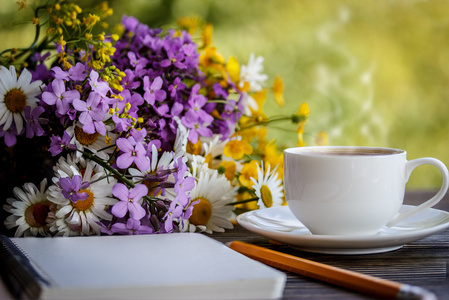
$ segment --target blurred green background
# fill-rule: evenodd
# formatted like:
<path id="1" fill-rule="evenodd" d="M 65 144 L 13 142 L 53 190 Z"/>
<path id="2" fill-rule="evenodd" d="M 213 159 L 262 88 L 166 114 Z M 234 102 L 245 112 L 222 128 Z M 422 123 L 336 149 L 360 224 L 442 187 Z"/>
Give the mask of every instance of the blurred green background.
<path id="1" fill-rule="evenodd" d="M 311 113 L 306 129 L 306 145 L 314 145 L 317 133 L 324 130 L 329 134 L 329 145 L 356 145 L 393 147 L 407 150 L 409 159 L 427 156 L 436 157 L 449 165 L 448 137 L 449 121 L 447 114 L 449 110 L 449 28 L 448 1 L 349 0 L 345 1 L 303 0 L 230 0 L 224 1 L 212 0 L 168 1 L 142 0 L 124 1 L 109 1 L 114 10 L 114 17 L 118 22 L 123 14 L 132 15 L 152 27 L 166 27 L 174 24 L 179 17 L 197 16 L 214 25 L 213 43 L 226 58 L 232 55 L 242 64 L 246 64 L 251 53 L 265 57 L 265 73 L 270 76 L 269 85 L 277 74 L 284 79 L 286 105 L 280 109 L 273 101 L 266 101 L 265 110 L 269 115 L 288 114 L 295 112 L 304 100 L 310 105 Z M 34 37 L 31 25 L 13 24 L 27 19 L 31 12 L 18 12 L 15 0 L 1 0 L 0 11 L 0 48 L 26 45 Z M 423 166 L 413 173 L 407 188 L 438 188 L 442 177 L 437 170 L 429 166 Z M 293 125 L 285 123 L 271 129 L 270 134 L 283 147 L 295 146 L 297 141 Z M 98 1 L 78 1 L 82 3 L 98 3 Z"/>

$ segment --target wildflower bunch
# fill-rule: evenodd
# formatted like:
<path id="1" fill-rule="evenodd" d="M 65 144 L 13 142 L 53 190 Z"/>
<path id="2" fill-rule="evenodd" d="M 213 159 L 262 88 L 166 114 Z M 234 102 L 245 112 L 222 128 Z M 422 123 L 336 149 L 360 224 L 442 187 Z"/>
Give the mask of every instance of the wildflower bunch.
<path id="1" fill-rule="evenodd" d="M 48 1 L 45 5 L 35 8 L 36 39 L 29 48 L 0 52 L 0 134 L 8 147 L 20 147 L 21 138 L 39 138 L 43 143 L 41 149 L 51 154 L 52 172 L 50 185 L 45 178 L 38 189 L 32 182 L 14 190 L 15 198 L 9 198 L 3 208 L 10 214 L 4 221 L 8 229 L 16 228 L 16 235 L 43 235 L 142 234 L 181 231 L 222 231 L 233 227 L 231 221 L 235 206 L 247 209 L 268 207 L 283 204 L 282 177 L 282 156 L 274 143 L 266 141 L 266 125 L 287 120 L 298 124 L 298 134 L 303 134 L 305 122 L 309 114 L 307 104 L 303 103 L 298 113 L 288 117 L 268 118 L 262 110 L 269 89 L 265 88 L 267 76 L 263 74 L 263 58 L 251 55 L 248 65 L 240 66 L 235 58 L 224 59 L 212 45 L 212 27 L 208 24 L 203 28 L 201 45 L 193 41 L 194 30 L 172 29 L 166 31 L 143 24 L 133 17 L 123 16 L 118 34 L 96 33 L 97 28 L 112 11 L 106 3 L 101 4 L 96 13 L 81 9 L 78 5 L 67 1 Z M 282 80 L 277 78 L 271 91 L 278 103 L 283 104 Z M 38 34 L 45 23 L 46 36 L 40 39 Z"/>

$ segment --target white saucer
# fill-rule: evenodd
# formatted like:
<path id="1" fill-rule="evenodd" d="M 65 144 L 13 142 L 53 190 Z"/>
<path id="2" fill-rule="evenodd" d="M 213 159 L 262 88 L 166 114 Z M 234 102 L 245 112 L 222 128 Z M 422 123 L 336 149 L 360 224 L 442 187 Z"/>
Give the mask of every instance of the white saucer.
<path id="1" fill-rule="evenodd" d="M 299 250 L 311 252 L 331 254 L 367 254 L 391 251 L 401 248 L 404 244 L 421 239 L 449 227 L 449 213 L 444 211 L 429 208 L 405 220 L 390 228 L 384 228 L 377 235 L 361 236 L 354 236 L 312 235 L 308 229 L 299 221 L 294 217 L 288 206 L 280 206 L 270 208 L 252 211 L 237 216 L 238 223 L 247 229 L 271 239 L 287 244 Z M 410 205 L 403 205 L 400 212 L 402 212 L 414 207 Z"/>

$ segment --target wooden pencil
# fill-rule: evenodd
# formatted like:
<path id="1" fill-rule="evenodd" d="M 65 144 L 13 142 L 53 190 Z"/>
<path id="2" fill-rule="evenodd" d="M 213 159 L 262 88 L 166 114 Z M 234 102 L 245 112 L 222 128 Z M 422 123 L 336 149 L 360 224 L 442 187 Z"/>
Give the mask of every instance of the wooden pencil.
<path id="1" fill-rule="evenodd" d="M 383 298 L 418 299 L 437 299 L 434 294 L 422 288 L 388 280 L 324 264 L 301 258 L 244 242 L 238 241 L 234 241 L 226 244 L 232 249 L 253 259 L 274 267 L 326 282 L 363 293 L 378 296 Z"/>

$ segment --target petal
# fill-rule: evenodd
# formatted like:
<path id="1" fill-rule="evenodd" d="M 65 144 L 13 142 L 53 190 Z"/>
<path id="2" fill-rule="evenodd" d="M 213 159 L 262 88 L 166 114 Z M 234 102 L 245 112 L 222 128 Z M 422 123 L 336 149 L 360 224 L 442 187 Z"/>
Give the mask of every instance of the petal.
<path id="1" fill-rule="evenodd" d="M 84 125 L 83 126 L 83 131 L 86 133 L 90 134 L 94 134 L 96 132 L 94 123 L 93 122 L 89 122 L 91 123 L 88 123 Z"/>
<path id="2" fill-rule="evenodd" d="M 85 111 L 81 113 L 79 117 L 79 121 L 83 124 L 87 124 L 92 123 L 92 118 L 89 112 L 87 111 Z"/>
<path id="3" fill-rule="evenodd" d="M 125 169 L 129 167 L 134 161 L 134 157 L 132 156 L 130 152 L 126 152 L 118 157 L 116 162 L 118 167 L 121 169 Z"/>
<path id="4" fill-rule="evenodd" d="M 120 183 L 116 183 L 112 189 L 112 194 L 117 198 L 123 201 L 128 201 L 129 197 L 129 191 L 127 187 L 124 184 Z"/>
<path id="5" fill-rule="evenodd" d="M 19 87 L 23 90 L 27 88 L 29 86 L 32 79 L 32 76 L 30 72 L 26 69 L 24 69 L 19 77 L 17 82 Z"/>
<path id="6" fill-rule="evenodd" d="M 53 93 L 48 92 L 44 92 L 42 95 L 42 99 L 46 104 L 50 105 L 54 105 L 59 98 Z"/>
<path id="7" fill-rule="evenodd" d="M 163 82 L 162 78 L 159 76 L 157 77 L 156 77 L 151 85 L 151 90 L 160 90 L 162 86 Z"/>
<path id="8" fill-rule="evenodd" d="M 86 102 L 79 99 L 74 99 L 76 100 L 73 100 L 72 104 L 76 110 L 81 111 L 87 111 Z"/>
<path id="9" fill-rule="evenodd" d="M 145 171 L 149 169 L 150 167 L 150 162 L 147 156 L 143 154 L 144 155 L 138 155 L 134 157 L 134 162 L 138 168 L 142 171 Z"/>
<path id="10" fill-rule="evenodd" d="M 78 91 L 76 90 L 70 90 L 62 93 L 63 98 L 69 102 L 70 103 L 72 103 L 73 100 L 81 98 L 80 97 L 80 95 Z"/>
<path id="11" fill-rule="evenodd" d="M 134 219 L 139 220 L 143 218 L 146 214 L 146 212 L 145 210 L 138 202 L 134 201 L 131 203 L 132 202 L 128 202 L 128 208 L 130 213 L 130 217 Z"/>
<path id="12" fill-rule="evenodd" d="M 117 203 L 112 207 L 111 212 L 113 215 L 119 218 L 121 218 L 125 216 L 128 211 L 128 201 L 121 201 Z"/>
<path id="13" fill-rule="evenodd" d="M 138 184 L 130 191 L 129 196 L 129 197 L 135 201 L 138 201 L 148 193 L 148 189 L 146 185 L 142 184 Z"/>
<path id="14" fill-rule="evenodd" d="M 116 144 L 119 149 L 124 152 L 130 152 L 134 151 L 134 148 L 132 144 L 130 143 L 128 139 L 124 138 L 120 138 L 116 140 Z"/>
<path id="15" fill-rule="evenodd" d="M 14 113 L 13 116 L 16 127 L 17 132 L 18 136 L 22 131 L 23 127 L 23 120 L 21 114 L 17 113 Z"/>
<path id="16" fill-rule="evenodd" d="M 64 82 L 63 80 L 55 79 L 52 83 L 53 91 L 55 95 L 59 97 L 64 91 L 65 93 L 65 87 Z"/>

